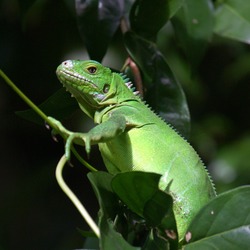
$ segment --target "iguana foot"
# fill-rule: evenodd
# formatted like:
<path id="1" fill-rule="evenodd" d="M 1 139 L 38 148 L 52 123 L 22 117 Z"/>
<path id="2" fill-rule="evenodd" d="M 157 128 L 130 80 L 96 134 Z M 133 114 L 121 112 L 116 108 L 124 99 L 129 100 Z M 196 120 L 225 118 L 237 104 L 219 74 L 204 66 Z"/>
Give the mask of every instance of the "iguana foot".
<path id="1" fill-rule="evenodd" d="M 70 159 L 70 153 L 71 146 L 74 142 L 75 143 L 79 145 L 85 145 L 85 149 L 87 154 L 89 155 L 91 149 L 90 138 L 88 134 L 86 133 L 72 133 L 67 139 L 65 146 L 65 155 L 68 160 Z"/>
<path id="2" fill-rule="evenodd" d="M 63 126 L 61 122 L 56 119 L 52 117 L 48 117 L 48 118 L 53 125 L 52 128 L 52 135 L 56 135 L 59 134 L 65 139 L 67 139 L 72 133 L 73 135 L 73 132 L 68 130 Z"/>

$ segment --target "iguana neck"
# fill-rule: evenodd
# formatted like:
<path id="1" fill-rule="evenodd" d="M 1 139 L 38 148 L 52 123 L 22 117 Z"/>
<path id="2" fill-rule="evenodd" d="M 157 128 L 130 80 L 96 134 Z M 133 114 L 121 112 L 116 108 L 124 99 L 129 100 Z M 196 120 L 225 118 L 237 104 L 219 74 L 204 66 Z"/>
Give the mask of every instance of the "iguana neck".
<path id="1" fill-rule="evenodd" d="M 92 107 L 88 108 L 88 111 L 86 112 L 86 107 L 87 109 L 88 105 L 86 105 L 85 99 L 80 97 L 76 98 L 78 102 L 79 106 L 85 113 L 91 114 L 91 116 L 94 120 L 95 123 L 100 123 L 100 119 L 101 120 L 103 115 L 109 112 L 118 107 L 125 106 L 133 106 L 133 103 L 138 102 L 142 102 L 141 98 L 139 97 L 137 92 L 134 92 L 134 88 L 132 86 L 131 82 L 126 82 L 127 79 L 125 75 L 122 75 L 117 73 L 113 73 L 111 81 L 110 94 L 105 97 L 106 98 L 102 100 L 97 107 Z"/>

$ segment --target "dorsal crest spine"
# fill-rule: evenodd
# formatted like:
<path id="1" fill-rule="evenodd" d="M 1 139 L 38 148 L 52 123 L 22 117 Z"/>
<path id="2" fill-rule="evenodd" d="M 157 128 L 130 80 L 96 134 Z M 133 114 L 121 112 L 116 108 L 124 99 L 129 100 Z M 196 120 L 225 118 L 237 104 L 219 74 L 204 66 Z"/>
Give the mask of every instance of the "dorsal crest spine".
<path id="1" fill-rule="evenodd" d="M 124 83 L 128 88 L 129 89 L 131 90 L 134 95 L 140 97 L 140 95 L 139 91 L 136 91 L 136 89 L 133 85 L 132 80 L 131 82 L 130 78 L 128 78 L 126 74 L 122 73 L 120 73 L 120 75 L 122 78 Z"/>

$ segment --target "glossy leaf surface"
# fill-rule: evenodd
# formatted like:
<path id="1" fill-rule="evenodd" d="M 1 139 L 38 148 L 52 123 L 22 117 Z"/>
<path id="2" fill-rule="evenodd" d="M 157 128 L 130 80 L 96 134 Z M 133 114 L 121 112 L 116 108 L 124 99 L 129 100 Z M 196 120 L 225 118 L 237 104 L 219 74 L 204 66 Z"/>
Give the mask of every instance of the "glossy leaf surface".
<path id="1" fill-rule="evenodd" d="M 175 15 L 176 12 L 180 9 L 183 4 L 184 0 L 168 0 L 170 1 L 162 0 L 151 1 L 149 0 L 136 0 L 130 12 L 130 21 L 132 30 L 138 34 L 146 38 L 155 38 L 157 33 L 168 20 Z"/>
<path id="2" fill-rule="evenodd" d="M 101 249 L 105 249 L 116 250 L 116 249 L 135 250 L 140 249 L 130 245 L 122 236 L 122 235 L 114 229 L 115 225 L 113 221 L 119 213 L 119 204 L 116 196 L 113 192 L 111 188 L 111 181 L 113 176 L 105 172 L 98 171 L 100 172 L 90 173 L 89 172 L 88 176 L 96 195 L 101 209 L 99 213 L 99 225 L 101 234 L 100 245 Z"/>
<path id="3" fill-rule="evenodd" d="M 240 41 L 245 43 L 250 44 L 250 17 L 249 13 L 250 7 L 250 1 L 240 0 L 226 0 L 219 3 L 217 6 L 215 13 L 215 17 L 216 23 L 214 31 L 217 34 L 224 37 L 229 38 Z"/>
<path id="4" fill-rule="evenodd" d="M 143 81 L 145 89 L 145 99 L 153 109 L 157 113 L 168 123 L 174 126 L 183 136 L 188 137 L 190 128 L 190 116 L 185 96 L 181 86 L 176 80 L 169 66 L 161 53 L 154 44 L 142 38 L 131 32 L 127 32 L 125 36 L 125 44 L 130 55 L 140 68 L 143 75 Z"/>
<path id="5" fill-rule="evenodd" d="M 60 120 L 63 120 L 68 117 L 79 107 L 75 99 L 70 96 L 69 93 L 66 92 L 64 88 L 61 88 L 40 105 L 39 106 L 39 107 L 46 115 L 54 117 Z M 29 110 L 20 111 L 16 112 L 17 115 L 27 120 L 35 123 L 40 125 L 44 125 L 44 121 L 31 109 L 27 109 Z"/>
<path id="6" fill-rule="evenodd" d="M 135 171 L 133 172 L 129 172 L 118 174 L 113 178 L 112 183 L 112 187 L 114 191 L 125 204 L 133 211 L 147 220 L 147 222 L 153 226 L 156 226 L 160 224 L 162 220 L 171 208 L 172 202 L 172 198 L 166 193 L 158 189 L 159 180 L 161 176 L 154 173 L 150 173 Z"/>
<path id="7" fill-rule="evenodd" d="M 203 56 L 209 42 L 212 36 L 214 24 L 213 12 L 213 8 L 211 0 L 186 0 L 180 9 L 177 13 L 173 18 L 172 21 L 176 35 L 177 35 L 178 41 L 183 49 L 188 59 L 194 68 L 196 68 L 200 62 Z"/>
<path id="8" fill-rule="evenodd" d="M 250 242 L 250 201 L 250 186 L 243 186 L 223 193 L 214 199 L 201 210 L 192 222 L 188 230 L 190 234 L 191 238 L 190 242 L 183 248 L 188 250 L 199 249 L 248 249 Z"/>
<path id="9" fill-rule="evenodd" d="M 124 0 L 108 0 L 104 1 L 92 0 L 91 1 L 85 0 L 76 0 L 76 10 L 79 30 L 84 43 L 88 51 L 90 58 L 97 61 L 101 62 L 107 50 L 109 43 L 111 40 L 120 23 L 121 18 L 123 14 L 124 8 Z"/>

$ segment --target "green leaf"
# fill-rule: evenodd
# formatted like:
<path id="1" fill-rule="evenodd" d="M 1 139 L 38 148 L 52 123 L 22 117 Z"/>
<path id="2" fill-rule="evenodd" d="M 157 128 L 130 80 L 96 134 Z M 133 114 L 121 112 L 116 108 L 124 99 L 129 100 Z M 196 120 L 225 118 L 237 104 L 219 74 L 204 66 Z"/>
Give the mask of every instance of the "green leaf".
<path id="1" fill-rule="evenodd" d="M 177 231 L 175 217 L 173 213 L 172 208 L 173 200 L 171 196 L 164 192 L 157 190 L 155 193 L 145 204 L 143 216 L 146 220 L 147 224 L 155 229 L 157 226 L 157 231 L 152 231 L 149 235 L 146 249 L 169 249 L 167 248 L 170 244 L 170 249 L 177 249 L 178 241 Z M 160 235 L 160 230 L 164 231 L 163 232 L 164 238 Z M 173 237 L 171 237 L 165 232 L 171 232 Z"/>
<path id="2" fill-rule="evenodd" d="M 114 191 L 125 204 L 133 211 L 139 215 L 143 217 L 143 212 L 145 204 L 154 194 L 157 189 L 158 189 L 158 185 L 161 175 L 155 173 L 151 173 L 139 172 L 130 172 L 120 173 L 114 176 L 111 184 Z"/>
<path id="3" fill-rule="evenodd" d="M 87 174 L 87 176 L 90 181 L 95 193 L 99 203 L 100 207 L 102 210 L 103 215 L 107 218 L 112 218 L 116 215 L 118 210 L 119 210 L 119 206 L 118 201 L 116 196 L 113 192 L 111 186 L 111 181 L 113 177 L 112 175 L 106 172 L 100 171 L 96 172 L 91 172 Z"/>
<path id="4" fill-rule="evenodd" d="M 113 222 L 109 220 L 102 220 L 100 224 L 101 236 L 101 243 L 100 247 L 101 249 L 114 250 L 139 250 L 142 248 L 138 247 L 134 247 L 125 241 L 121 234 L 120 234 L 115 231 Z"/>
<path id="5" fill-rule="evenodd" d="M 44 9 L 46 8 L 46 1 L 34 0 L 24 0 L 26 1 L 22 1 L 18 2 L 19 11 L 21 15 L 22 22 L 22 26 L 25 30 L 29 24 L 30 23 L 31 23 L 42 18 Z"/>
<path id="6" fill-rule="evenodd" d="M 106 172 L 99 171 L 97 172 L 92 172 L 87 175 L 92 185 L 98 200 L 101 210 L 99 213 L 99 225 L 101 234 L 100 245 L 100 249 L 107 249 L 114 250 L 118 249 L 133 250 L 141 249 L 139 248 L 133 247 L 127 242 L 125 240 L 120 233 L 117 232 L 114 227 L 115 227 L 113 220 L 116 218 L 117 221 L 117 216 L 121 210 L 118 201 L 117 196 L 113 192 L 111 186 L 111 181 L 113 177 L 112 175 Z"/>
<path id="7" fill-rule="evenodd" d="M 181 7 L 185 1 L 183 0 L 168 0 L 167 3 L 168 1 L 169 14 L 169 18 L 173 17 L 176 13 Z"/>
<path id="8" fill-rule="evenodd" d="M 243 186 L 221 194 L 210 202 L 199 212 L 190 225 L 188 231 L 191 237 L 189 244 L 185 245 L 184 249 L 190 250 L 197 249 L 230 249 L 234 250 L 249 249 L 250 243 L 250 193 L 250 186 Z"/>
<path id="9" fill-rule="evenodd" d="M 165 249 L 163 250 L 174 249 L 169 247 L 169 242 L 165 239 L 163 237 L 159 236 L 155 230 L 151 230 L 144 247 L 143 249 L 148 250 L 153 250 L 160 249 L 158 250 Z"/>
<path id="10" fill-rule="evenodd" d="M 187 57 L 194 69 L 198 66 L 204 54 L 208 44 L 212 36 L 213 32 L 214 23 L 213 10 L 213 6 L 211 0 L 186 0 L 181 8 L 173 18 L 172 21 L 177 38 Z"/>
<path id="11" fill-rule="evenodd" d="M 159 225 L 162 221 L 165 216 L 169 213 L 169 210 L 171 210 L 173 201 L 171 196 L 166 193 L 159 190 L 156 190 L 152 197 L 146 202 L 144 207 L 143 216 L 146 220 L 149 225 L 155 227 Z"/>
<path id="12" fill-rule="evenodd" d="M 172 202 L 172 198 L 166 193 L 160 190 L 159 189 L 158 185 L 161 175 L 153 173 L 150 173 L 135 171 L 133 172 L 129 172 L 117 174 L 113 179 L 111 184 L 114 191 L 119 197 L 131 210 L 147 220 L 152 226 L 156 226 L 160 224 L 162 220 L 166 215 L 171 208 Z"/>
<path id="13" fill-rule="evenodd" d="M 97 61 L 101 62 L 107 50 L 109 44 L 112 38 L 120 23 L 120 21 L 124 13 L 124 0 L 112 0 L 100 1 L 96 0 L 86 1 L 76 0 L 76 8 L 78 24 L 80 33 L 84 43 L 88 51 L 90 58 Z"/>
<path id="14" fill-rule="evenodd" d="M 158 32 L 169 19 L 169 18 L 173 16 L 176 11 L 182 6 L 183 0 L 174 1 L 158 0 L 153 1 L 149 0 L 137 0 L 132 7 L 130 14 L 130 19 L 131 29 L 137 34 L 143 37 L 152 41 L 155 41 Z"/>
<path id="15" fill-rule="evenodd" d="M 92 231 L 86 231 L 79 228 L 77 228 L 77 230 L 84 238 L 88 238 L 87 237 L 96 239 L 97 238 L 94 232 Z"/>
<path id="16" fill-rule="evenodd" d="M 244 135 L 243 137 L 236 140 L 232 142 L 222 146 L 218 149 L 213 161 L 210 164 L 210 168 L 212 172 L 212 175 L 218 186 L 219 182 L 221 183 L 225 183 L 230 186 L 232 182 L 238 183 L 240 184 L 249 183 L 249 175 L 245 175 L 247 174 L 250 168 L 249 156 L 250 142 L 250 135 Z M 222 129 L 226 128 L 223 125 Z"/>
<path id="17" fill-rule="evenodd" d="M 145 85 L 146 90 L 145 99 L 152 108 L 168 123 L 172 125 L 184 136 L 188 139 L 190 128 L 190 116 L 185 95 L 182 88 L 174 76 L 163 56 L 154 43 L 152 43 L 138 36 L 132 32 L 127 32 L 125 35 L 124 40 L 126 47 L 130 55 L 140 68 L 144 77 L 143 82 Z"/>
<path id="18" fill-rule="evenodd" d="M 250 17 L 249 13 L 250 7 L 250 1 L 242 0 L 226 0 L 219 4 L 218 4 L 215 12 L 215 16 L 216 24 L 214 30 L 215 33 L 219 35 L 224 37 L 229 38 L 240 41 L 245 43 L 250 44 Z"/>
<path id="19" fill-rule="evenodd" d="M 66 92 L 64 88 L 61 88 L 40 105 L 39 106 L 39 107 L 43 112 L 49 116 L 55 117 L 56 118 L 60 120 L 62 120 L 70 116 L 78 107 L 78 105 L 75 99 L 70 97 L 70 95 Z M 44 122 L 37 113 L 31 109 L 27 109 L 29 110 L 20 111 L 16 112 L 17 115 L 27 120 L 35 123 L 40 125 L 44 125 Z"/>

